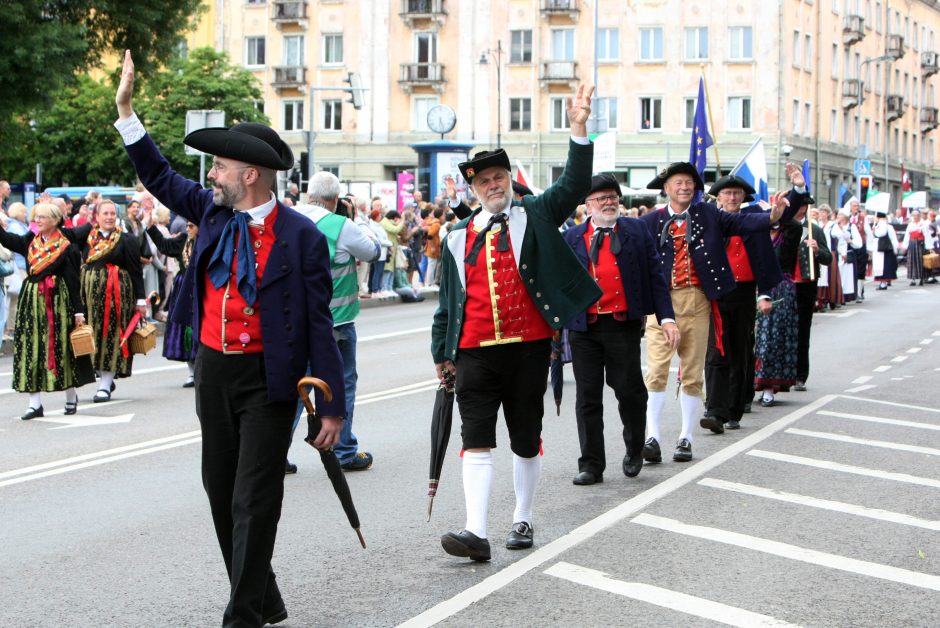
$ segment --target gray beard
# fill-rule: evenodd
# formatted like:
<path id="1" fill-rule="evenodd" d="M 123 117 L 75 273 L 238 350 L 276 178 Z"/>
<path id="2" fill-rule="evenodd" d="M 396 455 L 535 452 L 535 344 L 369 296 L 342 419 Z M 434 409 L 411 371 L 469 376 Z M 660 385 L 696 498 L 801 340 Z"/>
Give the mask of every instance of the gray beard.
<path id="1" fill-rule="evenodd" d="M 506 197 L 504 201 L 500 203 L 496 204 L 489 204 L 485 202 L 481 199 L 481 205 L 483 209 L 490 213 L 495 214 L 499 213 L 503 211 L 508 208 L 511 203 L 511 198 Z"/>

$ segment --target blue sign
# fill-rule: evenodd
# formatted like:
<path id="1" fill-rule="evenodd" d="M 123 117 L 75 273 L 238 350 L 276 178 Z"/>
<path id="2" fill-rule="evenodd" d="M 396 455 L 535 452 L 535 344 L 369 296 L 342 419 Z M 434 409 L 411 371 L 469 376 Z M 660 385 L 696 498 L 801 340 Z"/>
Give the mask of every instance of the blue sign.
<path id="1" fill-rule="evenodd" d="M 871 160 L 856 159 L 854 162 L 854 176 L 867 176 L 871 174 Z"/>

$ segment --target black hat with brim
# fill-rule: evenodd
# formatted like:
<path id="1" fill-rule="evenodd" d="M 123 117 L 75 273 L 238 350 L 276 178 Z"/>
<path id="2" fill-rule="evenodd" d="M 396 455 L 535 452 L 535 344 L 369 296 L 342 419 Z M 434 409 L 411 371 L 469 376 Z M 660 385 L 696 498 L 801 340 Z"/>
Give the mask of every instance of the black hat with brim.
<path id="1" fill-rule="evenodd" d="M 696 169 L 690 162 L 674 162 L 664 169 L 660 171 L 656 177 L 646 186 L 649 189 L 664 189 L 665 182 L 671 177 L 678 174 L 686 174 L 692 176 L 696 189 L 704 191 L 704 183 Z"/>
<path id="2" fill-rule="evenodd" d="M 594 175 L 591 180 L 591 187 L 589 191 L 585 196 L 585 199 L 592 194 L 601 190 L 612 190 L 616 192 L 619 198 L 622 191 L 619 182 L 612 173 L 599 173 L 601 174 Z"/>
<path id="3" fill-rule="evenodd" d="M 808 194 L 804 194 L 802 198 L 801 207 L 804 206 L 816 205 L 816 201 L 815 198 Z"/>
<path id="4" fill-rule="evenodd" d="M 294 167 L 294 156 L 290 148 L 272 128 L 258 123 L 240 123 L 228 128 L 214 127 L 197 130 L 190 133 L 184 138 L 184 144 L 207 154 L 236 160 L 249 164 L 277 170 L 288 170 Z"/>
<path id="5" fill-rule="evenodd" d="M 533 191 L 527 186 L 519 181 L 513 180 L 512 183 L 512 189 L 514 194 L 520 197 L 530 195 L 534 195 Z"/>
<path id="6" fill-rule="evenodd" d="M 756 190 L 744 179 L 735 175 L 728 175 L 721 178 L 712 185 L 709 191 L 709 195 L 717 196 L 718 192 L 724 189 L 738 188 L 743 190 L 746 196 L 751 196 L 756 194 Z"/>
<path id="7" fill-rule="evenodd" d="M 459 163 L 458 167 L 464 179 L 470 184 L 475 176 L 486 169 L 493 167 L 499 167 L 511 172 L 511 166 L 507 153 L 502 149 L 498 149 L 494 151 L 483 151 L 476 153 L 470 161 Z"/>

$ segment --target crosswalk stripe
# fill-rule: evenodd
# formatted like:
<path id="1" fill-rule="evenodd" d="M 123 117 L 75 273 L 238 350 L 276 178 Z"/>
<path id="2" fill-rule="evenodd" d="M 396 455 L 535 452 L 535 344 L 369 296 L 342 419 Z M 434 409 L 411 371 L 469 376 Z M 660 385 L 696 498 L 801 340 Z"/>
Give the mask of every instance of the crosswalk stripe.
<path id="1" fill-rule="evenodd" d="M 887 449 L 938 456 L 940 456 L 940 449 L 871 439 L 865 439 L 839 434 L 799 429 L 800 428 L 788 428 L 784 433 L 822 439 Z"/>
<path id="2" fill-rule="evenodd" d="M 863 421 L 882 424 L 928 430 L 940 431 L 940 425 L 936 425 L 919 422 L 856 414 L 822 410 L 816 413 L 821 416 L 826 416 Z"/>
<path id="3" fill-rule="evenodd" d="M 819 460 L 781 453 L 755 449 L 747 452 L 747 455 L 789 463 L 875 478 L 936 488 L 940 488 L 940 480 L 905 474 L 871 469 L 823 460 Z"/>

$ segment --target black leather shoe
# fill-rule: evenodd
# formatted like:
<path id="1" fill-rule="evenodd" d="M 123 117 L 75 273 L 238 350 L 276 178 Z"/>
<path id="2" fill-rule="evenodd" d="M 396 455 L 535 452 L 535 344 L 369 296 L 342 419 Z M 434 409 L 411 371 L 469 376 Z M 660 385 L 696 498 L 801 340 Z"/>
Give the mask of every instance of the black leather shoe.
<path id="1" fill-rule="evenodd" d="M 752 407 L 752 402 L 747 402 L 746 404 L 745 402 L 743 409 L 743 413 L 747 414 L 751 413 L 752 410 L 751 405 Z"/>
<path id="2" fill-rule="evenodd" d="M 700 420 L 700 426 L 709 430 L 715 434 L 721 434 L 725 432 L 724 422 L 720 417 L 712 416 L 707 416 Z"/>
<path id="3" fill-rule="evenodd" d="M 660 446 L 656 439 L 651 437 L 647 439 L 644 445 L 642 454 L 644 461 L 652 463 L 660 463 L 662 460 Z"/>
<path id="4" fill-rule="evenodd" d="M 466 530 L 455 533 L 453 532 L 448 532 L 441 537 L 441 544 L 446 553 L 455 556 L 469 558 L 475 561 L 482 562 L 489 561 L 491 557 L 490 545 L 487 539 L 481 538 Z"/>
<path id="5" fill-rule="evenodd" d="M 298 469 L 297 465 L 287 460 L 285 466 L 285 475 L 293 474 L 297 474 Z"/>
<path id="6" fill-rule="evenodd" d="M 513 524 L 506 541 L 506 548 L 511 550 L 522 549 L 530 549 L 533 545 L 534 528 L 527 522 L 517 522 Z"/>
<path id="7" fill-rule="evenodd" d="M 269 613 L 263 612 L 263 624 L 276 624 L 288 619 L 288 613 L 282 601 L 277 609 L 276 608 Z"/>
<path id="8" fill-rule="evenodd" d="M 677 462 L 687 462 L 692 460 L 692 449 L 690 441 L 686 439 L 680 439 L 677 444 L 673 457 L 673 460 Z"/>
<path id="9" fill-rule="evenodd" d="M 63 413 L 65 415 L 73 415 L 77 413 L 78 400 L 71 402 L 66 401 Z"/>
<path id="10" fill-rule="evenodd" d="M 726 424 L 726 429 L 732 430 L 736 430 L 740 429 L 740 425 L 739 421 L 735 420 L 731 420 Z"/>
<path id="11" fill-rule="evenodd" d="M 633 456 L 625 456 L 623 460 L 623 471 L 626 477 L 632 478 L 638 476 L 643 466 L 643 459 L 642 455 L 637 455 Z"/>
<path id="12" fill-rule="evenodd" d="M 111 394 L 109 390 L 99 389 L 95 394 L 93 398 L 93 403 L 98 403 L 107 402 L 111 400 Z"/>
<path id="13" fill-rule="evenodd" d="M 42 405 L 37 409 L 35 409 L 30 407 L 26 413 L 21 416 L 21 420 L 29 420 L 40 417 L 44 417 L 44 411 Z"/>
<path id="14" fill-rule="evenodd" d="M 602 474 L 595 474 L 588 471 L 578 473 L 571 482 L 575 485 L 592 485 L 598 483 L 603 483 L 603 478 Z"/>

